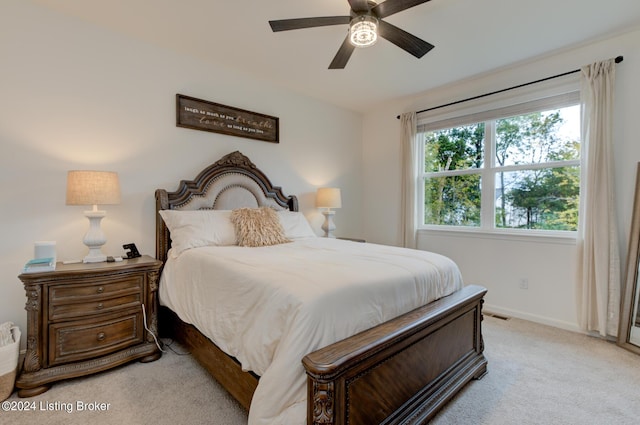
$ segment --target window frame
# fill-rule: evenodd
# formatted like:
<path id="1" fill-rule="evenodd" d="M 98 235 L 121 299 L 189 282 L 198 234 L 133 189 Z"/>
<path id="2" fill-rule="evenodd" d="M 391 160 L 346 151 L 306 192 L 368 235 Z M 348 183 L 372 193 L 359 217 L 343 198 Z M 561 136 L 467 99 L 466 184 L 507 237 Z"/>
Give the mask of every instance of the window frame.
<path id="1" fill-rule="evenodd" d="M 420 154 L 417 160 L 416 209 L 418 220 L 417 231 L 457 232 L 488 235 L 515 236 L 528 238 L 539 237 L 546 241 L 550 238 L 575 240 L 579 230 L 556 230 L 503 228 L 495 226 L 495 211 L 496 203 L 494 199 L 496 173 L 525 170 L 553 168 L 559 166 L 577 166 L 583 168 L 585 147 L 582 142 L 580 159 L 574 160 L 501 166 L 496 168 L 495 147 L 496 120 L 507 117 L 571 106 L 580 105 L 579 78 L 571 75 L 552 81 L 538 83 L 512 92 L 489 96 L 485 99 L 467 102 L 463 104 L 418 114 L 418 121 L 416 142 Z M 481 201 L 480 226 L 460 226 L 424 224 L 425 208 L 425 178 L 430 177 L 479 174 L 482 184 Z M 425 138 L 419 136 L 428 131 L 436 131 L 481 122 L 485 122 L 485 137 L 483 167 L 479 168 L 427 173 L 424 168 Z M 580 184 L 582 193 L 582 178 Z"/>

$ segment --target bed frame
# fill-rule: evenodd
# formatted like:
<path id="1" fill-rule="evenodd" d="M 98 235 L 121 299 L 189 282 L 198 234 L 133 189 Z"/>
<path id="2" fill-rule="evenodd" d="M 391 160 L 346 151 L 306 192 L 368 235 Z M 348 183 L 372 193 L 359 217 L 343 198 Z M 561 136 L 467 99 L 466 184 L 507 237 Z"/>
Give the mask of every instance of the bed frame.
<path id="1" fill-rule="evenodd" d="M 302 360 L 308 377 L 307 423 L 336 425 L 357 424 L 416 424 L 428 421 L 471 380 L 481 378 L 487 371 L 481 328 L 483 298 L 487 290 L 481 286 L 470 285 L 455 293 L 358 334 L 308 354 Z M 204 169 L 193 181 L 181 181 L 177 191 L 156 190 L 156 257 L 164 262 L 170 247 L 170 234 L 157 211 L 167 209 L 231 209 L 243 206 L 269 205 L 277 209 L 298 210 L 297 197 L 284 195 L 280 187 L 274 187 L 269 180 L 247 157 L 236 150 Z M 247 409 L 259 379 L 254 373 L 243 372 L 235 359 L 227 355 L 194 327 L 181 321 L 173 311 L 160 307 L 160 332 L 184 344 L 203 367 Z"/>

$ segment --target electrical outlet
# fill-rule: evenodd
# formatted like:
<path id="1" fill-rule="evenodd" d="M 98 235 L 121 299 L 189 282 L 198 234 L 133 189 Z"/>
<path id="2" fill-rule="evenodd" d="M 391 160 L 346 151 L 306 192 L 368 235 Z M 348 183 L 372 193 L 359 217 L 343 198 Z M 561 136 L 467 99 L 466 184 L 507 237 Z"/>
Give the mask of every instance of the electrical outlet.
<path id="1" fill-rule="evenodd" d="M 528 289 L 529 283 L 528 278 L 520 278 L 519 281 L 519 287 L 522 289 Z"/>

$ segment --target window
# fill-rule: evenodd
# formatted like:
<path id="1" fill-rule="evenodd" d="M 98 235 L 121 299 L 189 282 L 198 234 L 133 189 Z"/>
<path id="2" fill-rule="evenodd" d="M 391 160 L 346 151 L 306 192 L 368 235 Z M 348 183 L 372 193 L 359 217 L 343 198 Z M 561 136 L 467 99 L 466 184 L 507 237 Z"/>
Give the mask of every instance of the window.
<path id="1" fill-rule="evenodd" d="M 422 208 L 423 226 L 451 226 L 484 230 L 559 231 L 576 231 L 578 226 L 580 178 L 580 117 L 579 94 L 576 92 L 451 119 L 436 121 L 419 126 L 418 136 L 424 156 L 421 166 L 421 182 L 418 186 L 418 198 Z"/>

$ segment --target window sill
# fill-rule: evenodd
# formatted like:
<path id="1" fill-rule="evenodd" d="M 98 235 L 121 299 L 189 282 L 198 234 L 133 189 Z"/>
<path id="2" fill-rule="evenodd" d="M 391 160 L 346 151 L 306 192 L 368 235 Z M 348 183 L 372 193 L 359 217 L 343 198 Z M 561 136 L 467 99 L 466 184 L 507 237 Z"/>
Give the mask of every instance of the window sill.
<path id="1" fill-rule="evenodd" d="M 488 239 L 550 244 L 576 245 L 577 241 L 577 232 L 566 232 L 540 231 L 535 233 L 527 231 L 509 230 L 489 230 L 470 228 L 448 227 L 420 227 L 417 232 L 418 238 L 422 235 L 434 235 L 450 237 Z"/>

